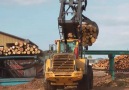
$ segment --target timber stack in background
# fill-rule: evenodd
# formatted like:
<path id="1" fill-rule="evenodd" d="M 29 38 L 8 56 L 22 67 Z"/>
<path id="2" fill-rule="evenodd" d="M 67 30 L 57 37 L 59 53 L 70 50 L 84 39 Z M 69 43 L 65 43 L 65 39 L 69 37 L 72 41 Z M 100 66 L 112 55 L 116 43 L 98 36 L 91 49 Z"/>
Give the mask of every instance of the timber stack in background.
<path id="1" fill-rule="evenodd" d="M 25 42 L 16 42 L 14 43 L 10 43 L 12 44 L 8 45 L 9 47 L 8 48 L 0 47 L 0 56 L 4 55 L 8 56 L 6 55 L 37 55 L 41 53 L 40 49 L 37 49 L 39 48 L 35 45 L 30 44 Z"/>
<path id="2" fill-rule="evenodd" d="M 115 63 L 115 70 L 118 71 L 129 71 L 129 55 L 122 55 L 115 57 L 114 61 Z M 105 60 L 100 60 L 99 62 L 92 65 L 93 68 L 96 69 L 102 69 L 109 70 L 109 60 L 107 59 L 103 59 Z"/>
<path id="3" fill-rule="evenodd" d="M 0 31 L 0 57 L 9 56 L 14 56 L 12 57 L 19 56 L 37 56 L 39 57 L 37 58 L 41 60 L 30 59 L 25 59 L 27 58 L 23 59 L 16 59 L 10 60 L 9 58 L 6 60 L 0 60 L 0 77 L 3 78 L 10 78 L 14 77 L 12 78 L 31 77 L 37 77 L 42 75 L 43 67 L 42 69 L 43 65 L 42 61 L 43 55 L 43 51 L 39 49 L 37 45 L 28 39 L 26 39 L 13 35 Z"/>

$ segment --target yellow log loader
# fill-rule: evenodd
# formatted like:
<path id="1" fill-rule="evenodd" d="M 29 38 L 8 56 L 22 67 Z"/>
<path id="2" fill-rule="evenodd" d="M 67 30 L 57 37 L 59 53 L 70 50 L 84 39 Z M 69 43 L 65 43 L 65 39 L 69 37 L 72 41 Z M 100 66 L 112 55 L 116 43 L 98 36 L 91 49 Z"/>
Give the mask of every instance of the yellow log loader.
<path id="1" fill-rule="evenodd" d="M 64 40 L 56 40 L 57 52 L 58 53 L 55 53 L 51 54 L 50 58 L 45 61 L 44 67 L 45 85 L 45 89 L 48 90 L 57 90 L 55 89 L 59 88 L 63 89 L 61 88 L 73 87 L 77 89 L 78 90 L 88 90 L 92 89 L 93 85 L 93 73 L 92 68 L 89 64 L 89 62 L 88 60 L 84 58 L 80 58 L 79 55 L 78 51 L 79 43 L 78 39 L 69 39 L 71 40 L 67 40 L 67 52 L 65 52 L 65 47 Z"/>
<path id="2" fill-rule="evenodd" d="M 97 24 L 86 17 L 81 13 L 86 9 L 87 1 L 88 0 L 60 0 L 61 5 L 60 12 L 58 19 L 58 23 L 59 29 L 60 38 L 59 40 L 55 40 L 55 45 L 51 44 L 53 45 L 50 45 L 50 51 L 52 52 L 49 58 L 45 60 L 44 65 L 44 76 L 45 86 L 45 90 L 52 90 L 68 88 L 73 88 L 76 90 L 91 90 L 93 87 L 93 73 L 92 68 L 89 64 L 89 60 L 85 57 L 84 58 L 83 50 L 88 50 L 88 46 L 91 46 L 95 41 L 98 35 L 98 28 Z M 70 12 L 70 16 L 68 16 L 68 19 L 71 15 L 71 19 L 69 21 L 66 17 Z M 53 51 L 54 46 L 57 48 L 54 50 Z"/>

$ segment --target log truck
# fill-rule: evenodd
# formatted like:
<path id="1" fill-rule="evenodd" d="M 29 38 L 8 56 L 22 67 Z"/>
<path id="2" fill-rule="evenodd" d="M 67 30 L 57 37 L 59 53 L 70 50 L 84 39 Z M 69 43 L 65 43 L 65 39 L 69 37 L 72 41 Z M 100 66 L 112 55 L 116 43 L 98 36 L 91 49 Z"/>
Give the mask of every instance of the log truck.
<path id="1" fill-rule="evenodd" d="M 58 19 L 58 23 L 60 38 L 59 40 L 55 40 L 55 45 L 50 45 L 50 51 L 54 51 L 53 52 L 50 56 L 50 58 L 46 59 L 44 63 L 44 74 L 45 90 L 51 90 L 62 89 L 70 87 L 74 87 L 75 90 L 91 90 L 93 87 L 93 73 L 92 68 L 89 64 L 89 60 L 85 57 L 84 58 L 83 50 L 88 50 L 88 46 L 91 46 L 95 41 L 98 35 L 99 30 L 97 24 L 93 21 L 83 15 L 83 12 L 86 8 L 87 4 L 87 0 L 60 0 L 61 5 L 60 7 L 60 11 Z M 53 50 L 53 47 L 56 46 L 56 50 Z"/>

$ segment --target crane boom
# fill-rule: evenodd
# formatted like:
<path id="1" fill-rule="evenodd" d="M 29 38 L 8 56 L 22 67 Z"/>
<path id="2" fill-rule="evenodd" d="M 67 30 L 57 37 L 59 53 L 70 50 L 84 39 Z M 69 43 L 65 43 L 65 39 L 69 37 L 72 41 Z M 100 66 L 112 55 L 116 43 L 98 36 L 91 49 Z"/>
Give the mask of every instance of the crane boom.
<path id="1" fill-rule="evenodd" d="M 60 8 L 60 13 L 58 19 L 59 30 L 60 36 L 61 39 L 65 39 L 65 41 L 68 37 L 67 38 L 68 33 L 73 33 L 75 35 L 76 39 L 81 39 L 81 33 L 79 36 L 79 32 L 77 30 L 77 26 L 82 24 L 82 13 L 84 9 L 85 11 L 87 4 L 87 0 L 60 0 L 61 5 Z M 66 20 L 67 16 L 68 14 L 69 16 L 68 15 L 69 19 Z M 79 31 L 81 32 L 81 26 Z M 69 15 L 70 14 L 72 15 Z"/>
<path id="2" fill-rule="evenodd" d="M 60 0 L 61 5 L 60 7 L 60 11 L 58 19 L 58 25 L 59 29 L 60 39 L 64 39 L 65 40 L 65 44 L 67 44 L 67 41 L 69 37 L 68 36 L 69 32 L 70 33 L 74 36 L 74 39 L 77 39 L 82 42 L 80 43 L 79 44 L 79 48 L 80 52 L 81 52 L 82 52 L 82 47 L 85 46 L 86 48 L 86 50 L 88 50 L 88 46 L 91 46 L 95 41 L 98 35 L 99 29 L 98 31 L 98 27 L 96 23 L 90 20 L 90 19 L 83 15 L 83 11 L 86 10 L 87 2 L 87 0 Z M 87 27 L 82 27 L 85 26 L 81 24 L 84 22 L 87 24 Z M 88 30 L 89 27 L 91 27 L 90 29 L 92 30 Z M 83 29 L 82 31 L 82 28 L 86 28 L 85 30 Z M 88 38 L 85 37 L 88 35 L 88 37 Z M 95 31 L 94 29 L 95 27 Z M 87 35 L 87 31 L 88 33 Z M 80 53 L 81 54 L 82 57 L 82 54 Z"/>
<path id="3" fill-rule="evenodd" d="M 56 51 L 58 52 L 53 53 L 50 56 L 45 62 L 44 67 L 44 74 L 46 86 L 46 90 L 52 90 L 63 89 L 67 87 L 72 87 L 76 90 L 91 90 L 93 87 L 93 73 L 92 68 L 89 64 L 89 60 L 84 57 L 82 57 L 82 54 L 83 46 L 87 47 L 92 45 L 92 43 L 94 43 L 98 35 L 98 28 L 96 23 L 92 21 L 88 18 L 83 15 L 83 11 L 86 10 L 87 2 L 87 0 L 60 0 L 61 5 L 60 7 L 60 11 L 58 19 L 58 23 L 59 29 L 60 39 L 55 41 Z M 51 51 L 54 52 L 53 49 L 53 45 L 49 47 L 51 47 Z"/>

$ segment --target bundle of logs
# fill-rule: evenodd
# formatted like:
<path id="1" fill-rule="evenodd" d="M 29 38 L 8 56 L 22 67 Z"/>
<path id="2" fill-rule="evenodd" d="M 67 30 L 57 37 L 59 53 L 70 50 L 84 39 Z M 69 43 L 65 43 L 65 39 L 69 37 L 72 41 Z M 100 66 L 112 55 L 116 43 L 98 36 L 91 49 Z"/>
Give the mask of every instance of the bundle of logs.
<path id="1" fill-rule="evenodd" d="M 10 55 L 28 55 L 33 54 L 31 55 L 36 54 L 40 54 L 41 51 L 40 51 L 36 45 L 34 45 L 24 42 L 16 42 L 12 45 L 8 45 L 10 46 L 7 48 L 1 47 L 0 50 L 0 55 L 7 55 L 5 56 Z"/>
<path id="2" fill-rule="evenodd" d="M 96 41 L 98 34 L 99 31 L 97 25 L 95 24 L 89 24 L 86 23 L 82 24 L 82 45 L 85 46 L 92 46 L 92 44 Z M 78 29 L 79 31 L 80 26 L 79 24 Z"/>
<path id="3" fill-rule="evenodd" d="M 119 55 L 121 56 L 117 56 L 114 61 L 115 63 L 115 70 L 129 70 L 129 55 Z M 109 71 L 109 60 L 107 59 L 103 60 L 100 60 L 99 62 L 92 65 L 94 69 L 95 68 L 99 68 L 108 69 Z"/>

